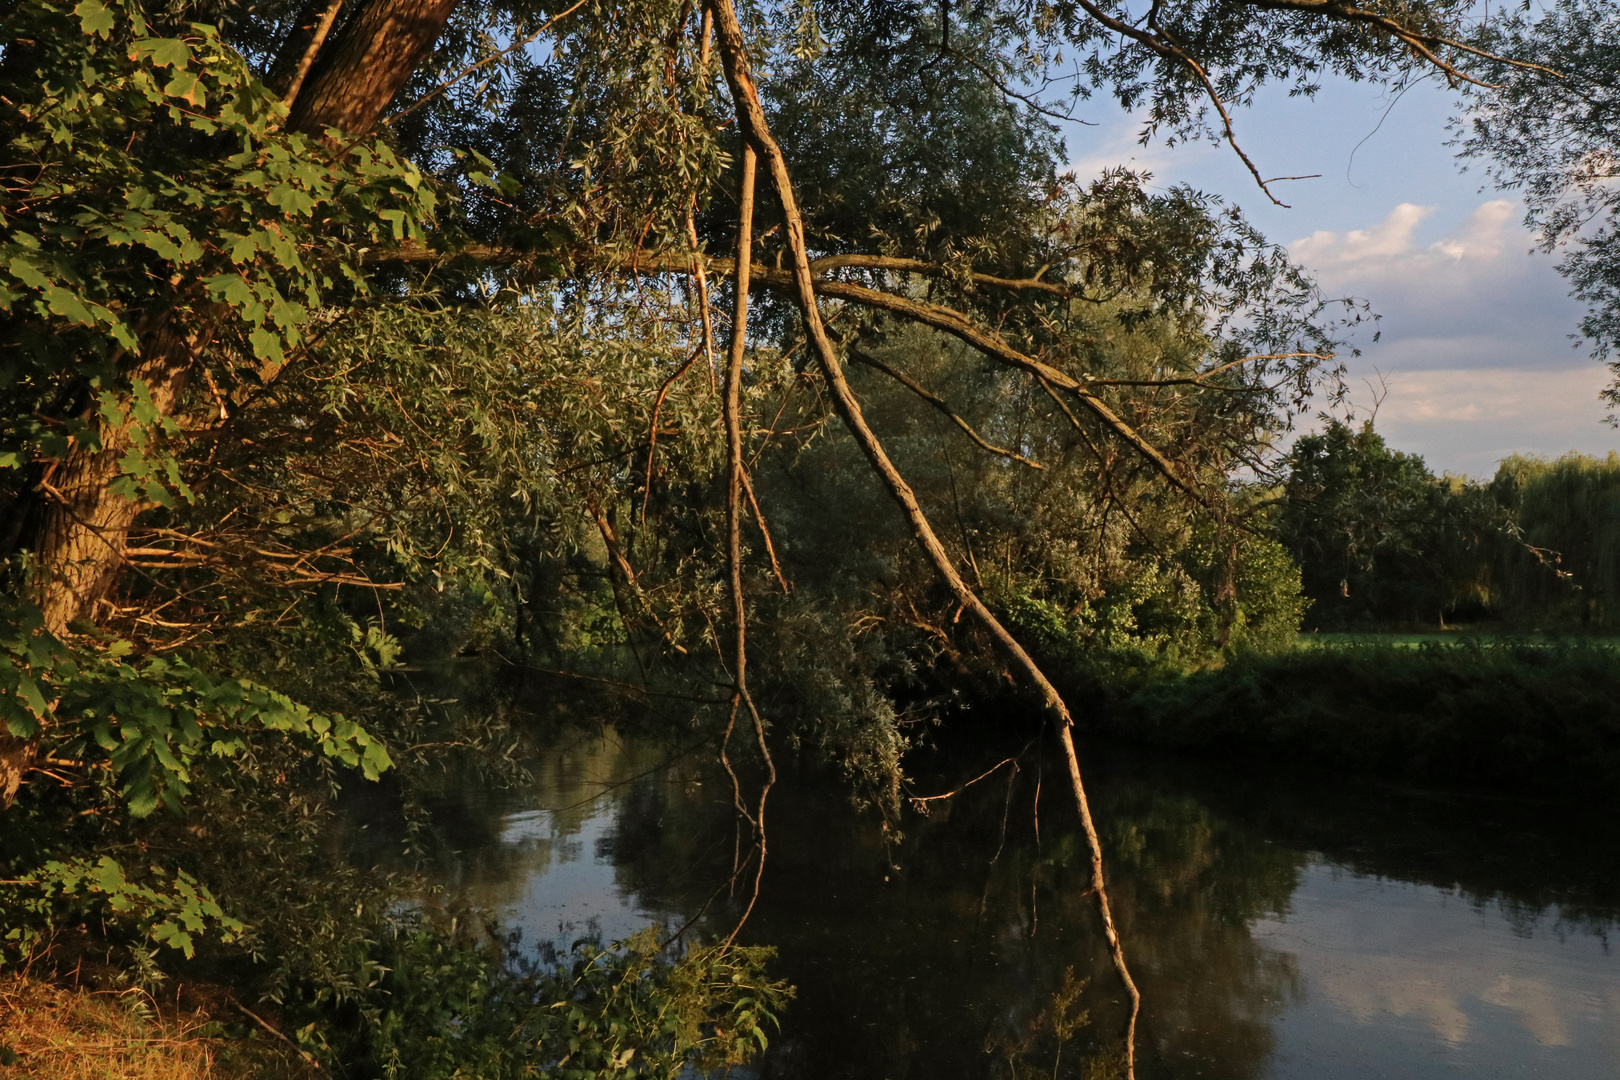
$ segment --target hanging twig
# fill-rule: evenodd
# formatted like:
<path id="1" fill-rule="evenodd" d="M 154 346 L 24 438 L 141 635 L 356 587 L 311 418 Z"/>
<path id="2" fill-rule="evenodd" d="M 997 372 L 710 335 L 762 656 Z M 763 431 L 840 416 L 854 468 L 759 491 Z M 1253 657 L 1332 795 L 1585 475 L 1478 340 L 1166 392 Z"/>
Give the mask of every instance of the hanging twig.
<path id="1" fill-rule="evenodd" d="M 746 679 L 746 610 L 743 590 L 741 539 L 742 496 L 745 482 L 741 427 L 741 383 L 747 331 L 749 278 L 756 163 L 754 147 L 745 144 L 742 157 L 735 297 L 732 331 L 724 378 L 723 409 L 727 451 L 727 549 L 734 630 L 733 670 L 734 694 L 721 755 L 729 772 L 732 768 L 724 753 L 735 725 L 739 705 L 747 707 L 767 774 L 761 787 L 756 813 L 743 813 L 752 823 L 758 859 L 750 899 L 726 943 L 733 943 L 758 901 L 767 852 L 766 803 L 777 774 L 766 740 L 763 721 L 748 690 Z M 742 810 L 741 789 L 732 771 L 735 798 Z"/>
<path id="2" fill-rule="evenodd" d="M 784 155 L 771 135 L 760 98 L 749 68 L 745 40 L 730 0 L 708 0 L 714 17 L 722 60 L 743 135 L 768 164 L 773 185 L 784 214 L 785 232 L 793 262 L 793 278 L 804 323 L 837 411 L 863 451 L 908 518 L 917 541 L 963 606 L 970 610 L 1036 688 L 1057 720 L 1061 740 L 1070 763 L 1071 781 L 1091 856 L 1093 893 L 1113 962 L 1132 1003 L 1125 1035 L 1127 1076 L 1134 1078 L 1136 1022 L 1141 998 L 1129 971 L 1108 902 L 1100 841 L 1091 815 L 1072 739 L 1072 717 L 1063 699 L 1033 660 L 962 578 L 923 511 L 911 487 L 897 469 L 865 419 L 820 316 L 803 223 Z M 738 264 L 748 262 L 748 249 L 739 249 Z M 740 349 L 740 337 L 733 342 Z"/>
<path id="3" fill-rule="evenodd" d="M 755 494 L 748 471 L 745 467 L 742 472 L 743 487 L 762 537 L 774 576 L 785 595 L 791 592 L 791 585 L 784 576 L 777 556 L 772 537 Z"/>
<path id="4" fill-rule="evenodd" d="M 851 347 L 848 353 L 852 359 L 882 372 L 901 384 L 948 417 L 977 445 L 988 452 L 1022 464 L 1031 468 L 1044 471 L 1046 466 L 1014 451 L 995 446 L 987 441 L 963 418 L 951 409 L 948 403 L 903 373 L 885 364 L 861 350 Z"/>
<path id="5" fill-rule="evenodd" d="M 941 794 L 929 796 L 913 796 L 906 798 L 915 810 L 926 815 L 930 812 L 928 803 L 953 798 L 970 787 L 992 775 L 998 770 L 1009 763 L 1016 763 L 1017 756 L 1004 759 L 982 773 L 953 790 Z"/>

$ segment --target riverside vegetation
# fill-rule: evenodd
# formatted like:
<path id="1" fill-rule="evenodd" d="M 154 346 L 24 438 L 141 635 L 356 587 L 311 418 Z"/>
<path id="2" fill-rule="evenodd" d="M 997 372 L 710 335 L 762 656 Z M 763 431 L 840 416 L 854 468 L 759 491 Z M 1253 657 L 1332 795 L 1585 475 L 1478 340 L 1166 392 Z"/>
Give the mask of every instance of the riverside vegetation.
<path id="1" fill-rule="evenodd" d="M 1601 85 L 1614 12 L 1579 2 L 1474 28 L 1451 0 L 1380 11 L 1312 3 L 1162 3 L 1145 19 L 1087 1 L 950 6 L 844 3 L 192 0 L 10 0 L 0 5 L 0 548 L 6 592 L 0 611 L 0 908 L 9 1011 L 54 1010 L 81 1032 L 110 991 L 154 1009 L 85 1050 L 140 1071 L 139 1047 L 194 1039 L 163 1069 L 371 1077 L 684 1075 L 746 1062 L 766 1045 L 792 992 L 718 918 L 664 940 L 585 941 L 548 964 L 462 913 L 424 903 L 412 872 L 376 873 L 347 854 L 336 823 L 343 805 L 368 798 L 391 808 L 406 855 L 427 860 L 439 841 L 424 808 L 445 785 L 512 783 L 546 726 L 618 709 L 677 744 L 711 746 L 736 784 L 738 919 L 768 854 L 767 801 L 779 759 L 826 764 L 898 835 L 905 755 L 965 702 L 1016 698 L 1065 748 L 1097 907 L 1120 985 L 1136 998 L 1102 885 L 1103 846 L 1087 810 L 1069 708 L 1133 691 L 1236 700 L 1202 682 L 1288 652 L 1303 617 L 1406 621 L 1476 607 L 1601 627 L 1613 620 L 1612 465 L 1515 462 L 1484 496 L 1336 426 L 1286 460 L 1278 448 L 1315 395 L 1341 392 L 1336 355 L 1363 309 L 1321 297 L 1309 275 L 1219 198 L 1122 170 L 1076 179 L 1053 113 L 1110 98 L 1167 134 L 1238 142 L 1232 114 L 1265 82 L 1310 95 L 1325 70 L 1400 87 L 1435 70 L 1470 88 L 1475 152 L 1545 193 L 1563 169 L 1602 216 L 1612 189 L 1568 163 L 1524 154 L 1500 120 L 1547 80 L 1548 51 L 1577 62 L 1570 77 Z M 1604 347 L 1607 249 L 1601 234 L 1569 266 Z M 7 1024 L 0 1046 L 10 1069 L 70 1068 Z M 1122 1041 L 1074 1068 L 1133 1070 L 1134 1008 Z M 1403 573 L 1430 591 L 1408 612 L 1382 582 Z M 1554 111 L 1542 119 L 1598 146 L 1613 134 Z M 1434 537 L 1473 548 L 1475 562 L 1435 554 Z M 1503 652 L 1478 663 L 1538 665 L 1537 653 Z M 1317 594 L 1337 574 L 1348 609 Z M 1431 752 L 1469 740 L 1459 719 Z M 1596 652 L 1557 661 L 1598 673 Z"/>
<path id="2" fill-rule="evenodd" d="M 1134 737 L 1184 748 L 1262 750 L 1276 759 L 1499 790 L 1610 799 L 1620 778 L 1620 657 L 1614 639 L 1620 548 L 1620 458 L 1507 459 L 1489 484 L 1430 474 L 1420 459 L 1389 450 L 1369 425 L 1358 431 L 1336 424 L 1297 443 L 1278 528 L 1302 569 L 1312 629 L 1341 631 L 1318 646 L 1233 657 L 1218 669 L 1162 679 L 1119 694 L 1110 727 Z M 1414 649 L 1381 631 L 1448 628 L 1453 632 L 1427 635 Z"/>

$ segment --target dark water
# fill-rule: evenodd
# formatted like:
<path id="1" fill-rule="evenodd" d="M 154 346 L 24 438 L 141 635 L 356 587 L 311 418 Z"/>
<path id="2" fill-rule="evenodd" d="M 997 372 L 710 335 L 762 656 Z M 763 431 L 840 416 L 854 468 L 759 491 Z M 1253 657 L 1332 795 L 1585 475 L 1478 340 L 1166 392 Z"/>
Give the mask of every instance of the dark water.
<path id="1" fill-rule="evenodd" d="M 1611 815 L 1309 777 L 1286 779 L 1225 763 L 1199 764 L 1083 747 L 1110 864 L 1112 899 L 1144 999 L 1140 1076 L 1279 1079 L 1553 1076 L 1567 1080 L 1620 1079 L 1620 961 L 1611 942 L 1620 910 L 1620 832 Z M 770 801 L 770 854 L 761 897 L 744 937 L 779 949 L 774 970 L 799 992 L 759 1073 L 775 1077 L 862 1078 L 1081 1076 L 1120 1024 L 1120 1001 L 1086 888 L 1087 860 L 1062 773 L 1031 753 L 1016 771 L 1006 766 L 926 817 L 908 814 L 900 843 L 887 844 L 875 814 L 854 811 L 835 782 L 787 776 Z M 533 787 L 495 802 L 471 793 L 454 808 L 461 850 L 443 871 L 450 890 L 535 941 L 563 943 L 591 932 L 613 939 L 650 924 L 680 925 L 710 903 L 699 929 L 728 930 L 741 900 L 715 888 L 729 877 L 738 842 L 729 786 L 695 755 L 669 763 L 667 749 L 628 743 L 611 734 L 575 737 L 540 761 Z M 953 788 L 1003 756 L 990 753 L 915 784 L 919 794 Z M 1064 1043 L 1053 1036 L 1053 1016 L 1067 979 L 1085 983 L 1062 1017 L 1090 1016 Z"/>

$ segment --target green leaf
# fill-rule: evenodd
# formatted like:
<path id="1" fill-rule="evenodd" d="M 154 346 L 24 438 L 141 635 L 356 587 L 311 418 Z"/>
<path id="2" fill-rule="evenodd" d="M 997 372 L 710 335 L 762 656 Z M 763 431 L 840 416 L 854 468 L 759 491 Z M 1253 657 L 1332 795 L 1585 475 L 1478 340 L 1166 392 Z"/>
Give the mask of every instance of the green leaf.
<path id="1" fill-rule="evenodd" d="M 251 332 L 249 338 L 256 354 L 263 359 L 279 361 L 285 357 L 281 337 L 272 331 L 261 327 Z"/>
<path id="2" fill-rule="evenodd" d="M 98 0 L 82 0 L 73 11 L 78 15 L 84 34 L 108 38 L 115 25 L 114 13 Z"/>
<path id="3" fill-rule="evenodd" d="M 376 216 L 391 223 L 394 240 L 398 241 L 404 239 L 406 228 L 406 213 L 402 210 L 396 209 L 380 210 Z"/>
<path id="4" fill-rule="evenodd" d="M 239 308 L 251 305 L 257 305 L 257 298 L 251 285 L 239 274 L 225 273 L 206 279 L 205 283 L 215 299 L 222 300 Z"/>
<path id="5" fill-rule="evenodd" d="M 138 47 L 140 52 L 148 57 L 153 66 L 161 67 L 180 68 L 187 65 L 191 57 L 191 51 L 185 42 L 179 39 L 165 38 L 154 38 L 140 43 Z"/>
<path id="6" fill-rule="evenodd" d="M 44 697 L 35 681 L 27 675 L 21 675 L 18 683 L 17 694 L 29 708 L 35 717 L 44 718 L 50 711 Z"/>
<path id="7" fill-rule="evenodd" d="M 97 320 L 79 297 L 69 291 L 54 285 L 49 285 L 43 290 L 43 299 L 51 312 L 82 325 L 94 325 Z"/>
<path id="8" fill-rule="evenodd" d="M 164 88 L 164 92 L 171 97 L 179 98 L 194 106 L 200 106 L 206 103 L 207 93 L 199 76 L 189 72 L 178 72 Z"/>
<path id="9" fill-rule="evenodd" d="M 13 276 L 24 284 L 35 289 L 43 289 L 50 285 L 49 279 L 29 260 L 21 256 L 15 256 L 8 262 L 8 269 Z"/>

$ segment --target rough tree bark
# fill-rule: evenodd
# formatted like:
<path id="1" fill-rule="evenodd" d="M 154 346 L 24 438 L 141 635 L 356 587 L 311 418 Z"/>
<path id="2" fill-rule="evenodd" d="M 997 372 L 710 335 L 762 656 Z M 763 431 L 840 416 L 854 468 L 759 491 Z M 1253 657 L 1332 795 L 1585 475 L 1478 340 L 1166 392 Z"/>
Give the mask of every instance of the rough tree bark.
<path id="1" fill-rule="evenodd" d="M 97 605 L 108 593 L 122 569 L 125 536 L 144 506 L 115 493 L 110 487 L 120 473 L 120 459 L 130 449 L 135 422 L 127 415 L 117 423 L 95 416 L 99 448 L 76 441 L 62 460 L 46 469 L 37 487 L 44 502 L 33 550 L 37 596 L 47 629 L 61 636 L 74 620 L 95 618 Z M 161 333 L 150 336 L 144 346 L 151 358 L 138 363 L 130 375 L 146 384 L 157 410 L 172 415 L 184 390 L 189 362 L 188 344 Z"/>
<path id="2" fill-rule="evenodd" d="M 370 133 L 387 107 L 431 51 L 459 0 L 372 0 L 350 17 L 317 58 L 289 112 L 288 129 L 318 135 L 333 126 L 353 138 Z"/>

